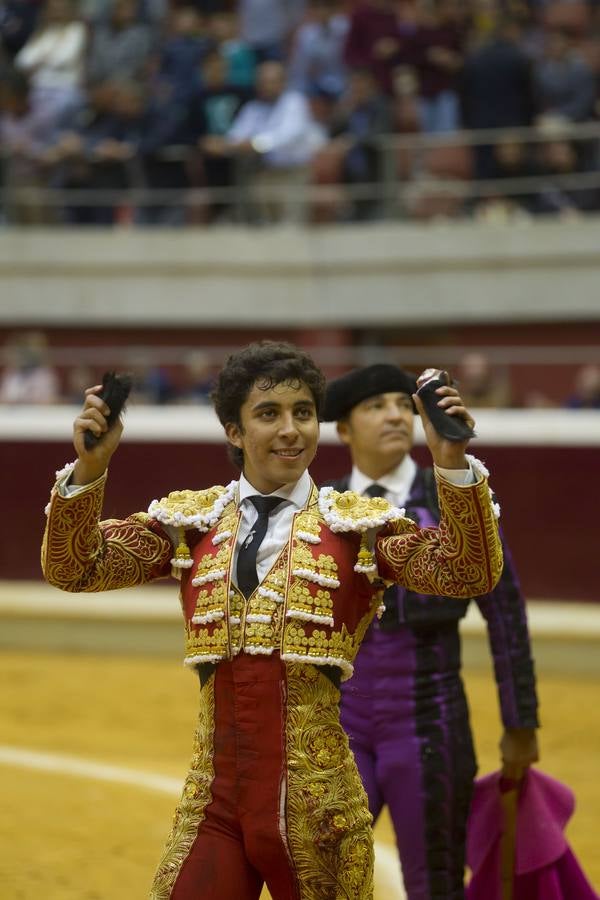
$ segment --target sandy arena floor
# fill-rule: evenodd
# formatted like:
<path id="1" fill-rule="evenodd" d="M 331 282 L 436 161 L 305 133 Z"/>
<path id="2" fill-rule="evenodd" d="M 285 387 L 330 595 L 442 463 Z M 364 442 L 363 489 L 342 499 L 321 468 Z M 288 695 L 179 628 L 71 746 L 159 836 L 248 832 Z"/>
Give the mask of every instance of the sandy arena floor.
<path id="1" fill-rule="evenodd" d="M 0 789 L 4 809 L 0 822 L 0 896 L 6 900 L 133 900 L 146 897 L 151 876 L 167 833 L 177 794 L 177 784 L 183 779 L 190 751 L 195 709 L 196 682 L 175 660 L 7 651 L 0 656 L 0 680 L 4 689 L 0 696 Z M 569 784 L 577 793 L 578 809 L 568 831 L 569 839 L 593 884 L 600 885 L 600 857 L 596 851 L 600 821 L 600 785 L 598 751 L 600 734 L 599 675 L 587 677 L 549 674 L 540 678 L 544 730 L 542 744 L 544 770 Z M 495 691 L 488 671 L 471 671 L 467 679 L 482 773 L 496 768 L 498 730 Z M 376 834 L 378 849 L 377 900 L 402 898 L 391 830 L 386 817 L 378 823 Z"/>

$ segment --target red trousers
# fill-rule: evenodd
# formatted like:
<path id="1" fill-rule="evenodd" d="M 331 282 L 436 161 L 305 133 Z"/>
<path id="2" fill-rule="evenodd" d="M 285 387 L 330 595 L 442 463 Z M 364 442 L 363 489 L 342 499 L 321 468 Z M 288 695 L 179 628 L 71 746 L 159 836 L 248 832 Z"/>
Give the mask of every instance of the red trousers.
<path id="1" fill-rule="evenodd" d="M 191 849 L 178 874 L 171 895 L 172 900 L 258 900 L 264 882 L 268 887 L 274 900 L 298 900 L 297 880 L 287 844 L 285 815 L 286 763 L 284 745 L 286 683 L 285 667 L 278 656 L 249 655 L 242 653 L 232 661 L 218 663 L 215 676 L 214 778 L 211 789 L 212 800 L 207 807 Z"/>

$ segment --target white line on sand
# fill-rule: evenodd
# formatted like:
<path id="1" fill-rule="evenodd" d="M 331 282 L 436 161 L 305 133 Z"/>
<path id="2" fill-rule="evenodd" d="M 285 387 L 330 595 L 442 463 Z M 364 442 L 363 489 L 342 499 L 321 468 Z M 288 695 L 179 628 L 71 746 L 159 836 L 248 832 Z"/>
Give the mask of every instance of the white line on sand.
<path id="1" fill-rule="evenodd" d="M 182 780 L 156 774 L 91 761 L 68 755 L 38 752 L 18 747 L 0 746 L 0 764 L 104 781 L 120 783 L 168 794 L 177 794 L 182 789 Z"/>
<path id="2" fill-rule="evenodd" d="M 123 784 L 173 795 L 180 792 L 182 784 L 180 779 L 118 766 L 104 764 L 64 754 L 48 753 L 30 750 L 25 748 L 0 745 L 0 764 L 21 768 L 30 769 Z M 378 892 L 388 900 L 404 900 L 405 896 L 400 886 L 400 876 L 397 852 L 392 846 L 378 842 L 376 846 L 376 883 Z"/>

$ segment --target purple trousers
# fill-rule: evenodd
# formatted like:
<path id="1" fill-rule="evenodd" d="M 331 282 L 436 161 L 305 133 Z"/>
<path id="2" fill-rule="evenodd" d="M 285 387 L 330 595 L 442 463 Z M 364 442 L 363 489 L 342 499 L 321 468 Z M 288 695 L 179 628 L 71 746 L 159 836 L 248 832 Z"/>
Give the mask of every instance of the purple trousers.
<path id="1" fill-rule="evenodd" d="M 369 800 L 370 809 L 375 821 L 386 803 L 393 821 L 408 900 L 463 900 L 464 892 L 465 831 L 476 767 L 467 704 L 460 675 L 460 641 L 457 621 L 413 629 L 403 626 L 393 631 L 382 631 L 375 622 L 369 631 L 357 657 L 354 676 L 342 686 L 341 721 L 347 733 Z"/>

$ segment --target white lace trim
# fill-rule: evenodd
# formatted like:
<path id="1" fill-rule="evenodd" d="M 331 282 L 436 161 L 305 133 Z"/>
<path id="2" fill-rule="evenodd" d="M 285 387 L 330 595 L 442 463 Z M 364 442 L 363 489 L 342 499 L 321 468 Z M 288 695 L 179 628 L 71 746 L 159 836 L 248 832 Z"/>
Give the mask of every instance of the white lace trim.
<path id="1" fill-rule="evenodd" d="M 224 579 L 228 571 L 224 569 L 216 569 L 208 572 L 203 575 L 194 577 L 191 582 L 193 586 L 199 586 L 212 581 L 216 581 Z"/>
<path id="2" fill-rule="evenodd" d="M 259 595 L 265 598 L 271 599 L 278 603 L 282 603 L 284 600 L 284 595 L 274 590 L 260 586 L 259 585 L 258 592 Z"/>
<path id="3" fill-rule="evenodd" d="M 213 536 L 212 541 L 212 545 L 216 546 L 233 536 L 233 531 L 223 531 Z"/>
<path id="4" fill-rule="evenodd" d="M 242 648 L 244 652 L 253 655 L 272 655 L 274 648 L 272 647 L 266 647 L 262 645 L 246 645 Z"/>
<path id="5" fill-rule="evenodd" d="M 321 543 L 321 538 L 317 535 L 303 530 L 299 530 L 295 533 L 297 537 L 306 542 L 312 544 L 317 544 Z"/>
<path id="6" fill-rule="evenodd" d="M 181 558 L 173 557 L 170 561 L 172 567 L 178 569 L 187 569 L 192 567 L 194 563 L 192 558 Z"/>
<path id="7" fill-rule="evenodd" d="M 368 566 L 364 566 L 358 563 L 353 566 L 355 572 L 367 574 L 372 573 L 377 571 L 377 567 L 374 563 Z"/>
<path id="8" fill-rule="evenodd" d="M 368 517 L 356 518 L 343 516 L 333 510 L 333 502 L 330 495 L 334 492 L 334 487 L 328 486 L 320 489 L 318 503 L 320 512 L 330 528 L 334 532 L 363 532 L 373 528 L 380 527 L 388 522 L 405 516 L 405 509 L 392 506 Z"/>
<path id="9" fill-rule="evenodd" d="M 55 476 L 57 482 L 67 475 L 70 475 L 73 471 L 77 462 L 75 461 L 65 464 L 62 469 L 56 471 Z"/>
<path id="10" fill-rule="evenodd" d="M 272 616 L 265 614 L 255 614 L 251 613 L 246 616 L 246 621 L 250 623 L 272 623 Z"/>
<path id="11" fill-rule="evenodd" d="M 148 514 L 164 524 L 179 527 L 193 527 L 202 532 L 208 531 L 219 519 L 224 509 L 233 499 L 238 482 L 233 480 L 225 489 L 224 493 L 218 497 L 208 512 L 204 513 L 200 512 L 187 516 L 180 512 L 171 512 L 167 507 L 161 506 L 160 501 L 153 500 L 148 509 Z"/>
<path id="12" fill-rule="evenodd" d="M 342 670 L 342 681 L 348 680 L 352 675 L 354 671 L 354 666 L 345 659 L 326 656 L 321 657 L 305 655 L 293 653 L 282 653 L 281 658 L 287 662 L 296 662 L 305 664 L 309 663 L 315 665 L 331 665 L 336 666 Z"/>
<path id="13" fill-rule="evenodd" d="M 318 573 L 310 569 L 296 568 L 292 570 L 292 574 L 317 584 L 323 587 L 339 588 L 340 584 L 339 580 Z"/>
<path id="14" fill-rule="evenodd" d="M 489 471 L 484 463 L 471 454 L 465 454 L 466 458 L 470 465 L 473 472 L 480 477 L 489 478 Z M 499 520 L 501 513 L 501 508 L 499 503 L 494 500 L 494 495 L 492 489 L 488 486 L 492 509 L 495 518 Z"/>
<path id="15" fill-rule="evenodd" d="M 231 625 L 240 625 L 241 623 L 241 618 L 237 616 L 229 616 L 229 621 Z"/>
<path id="16" fill-rule="evenodd" d="M 474 473 L 482 477 L 489 478 L 489 471 L 484 463 L 477 458 L 471 454 L 465 454 L 465 459 L 469 462 L 472 469 Z"/>
<path id="17" fill-rule="evenodd" d="M 184 666 L 189 667 L 195 667 L 198 663 L 213 662 L 219 662 L 224 659 L 224 655 L 220 654 L 198 654 L 184 659 Z"/>
<path id="18" fill-rule="evenodd" d="M 224 614 L 223 610 L 214 610 L 202 615 L 194 614 L 191 620 L 192 624 L 207 624 L 211 622 L 220 620 L 224 618 Z"/>
<path id="19" fill-rule="evenodd" d="M 334 620 L 330 615 L 314 613 L 310 613 L 302 610 L 296 610 L 292 608 L 287 610 L 286 614 L 286 618 L 296 619 L 314 622 L 318 624 L 323 624 L 332 627 L 334 626 Z"/>
<path id="20" fill-rule="evenodd" d="M 55 484 L 66 476 L 72 473 L 76 464 L 76 461 L 65 464 L 62 469 L 55 471 Z M 44 508 L 44 512 L 46 516 L 48 516 L 51 508 L 52 501 L 52 497 L 56 491 L 54 490 L 50 500 Z"/>

